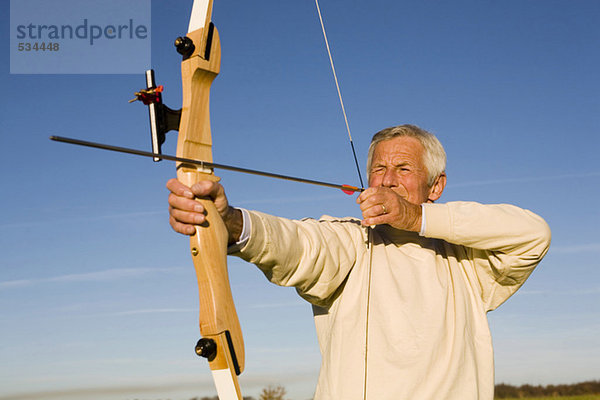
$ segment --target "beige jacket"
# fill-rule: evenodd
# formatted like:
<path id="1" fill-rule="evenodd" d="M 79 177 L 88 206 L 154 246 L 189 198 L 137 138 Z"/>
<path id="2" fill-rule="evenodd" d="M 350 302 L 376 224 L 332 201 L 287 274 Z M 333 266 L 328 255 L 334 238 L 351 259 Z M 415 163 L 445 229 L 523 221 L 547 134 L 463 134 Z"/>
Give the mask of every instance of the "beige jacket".
<path id="1" fill-rule="evenodd" d="M 315 400 L 450 400 L 493 400 L 494 381 L 492 344 L 486 313 L 500 305 L 521 286 L 548 250 L 551 230 L 536 214 L 510 205 L 483 205 L 471 202 L 453 202 L 445 204 L 424 204 L 425 219 L 424 236 L 383 226 L 367 230 L 356 219 L 324 217 L 320 220 L 294 221 L 251 211 L 251 238 L 237 255 L 259 267 L 270 281 L 279 285 L 295 287 L 299 294 L 312 304 L 322 360 Z"/>

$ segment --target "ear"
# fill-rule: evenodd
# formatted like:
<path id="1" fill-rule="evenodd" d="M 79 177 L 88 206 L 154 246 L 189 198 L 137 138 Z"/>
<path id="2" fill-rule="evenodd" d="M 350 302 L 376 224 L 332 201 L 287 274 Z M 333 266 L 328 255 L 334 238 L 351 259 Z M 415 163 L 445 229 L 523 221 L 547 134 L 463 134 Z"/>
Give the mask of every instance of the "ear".
<path id="1" fill-rule="evenodd" d="M 445 187 L 447 181 L 445 172 L 442 172 L 442 173 L 436 180 L 430 189 L 428 198 L 427 202 L 431 203 L 439 199 L 440 198 Z"/>

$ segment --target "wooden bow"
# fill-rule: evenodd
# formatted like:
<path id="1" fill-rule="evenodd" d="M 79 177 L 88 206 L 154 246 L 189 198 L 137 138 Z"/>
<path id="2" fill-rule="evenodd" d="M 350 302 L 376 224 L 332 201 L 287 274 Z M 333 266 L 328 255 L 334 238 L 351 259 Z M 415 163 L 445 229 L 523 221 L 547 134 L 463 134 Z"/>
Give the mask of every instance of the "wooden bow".
<path id="1" fill-rule="evenodd" d="M 196 353 L 208 359 L 219 398 L 223 400 L 242 399 L 237 376 L 244 370 L 244 347 L 241 329 L 232 296 L 227 269 L 227 252 L 228 232 L 214 204 L 208 200 L 198 200 L 206 208 L 207 222 L 196 228 L 196 232 L 190 239 L 190 247 L 198 281 L 200 304 L 200 330 L 202 337 L 196 347 Z M 177 50 L 184 57 L 181 65 L 183 98 L 181 111 L 174 111 L 163 105 L 160 93 L 163 87 L 155 87 L 153 71 L 148 71 L 146 77 L 148 88 L 137 96 L 148 98 L 152 131 L 153 153 L 160 153 L 160 145 L 164 140 L 164 134 L 169 130 L 178 130 L 177 157 L 212 162 L 212 146 L 209 109 L 209 99 L 211 84 L 219 72 L 221 56 L 219 35 L 211 20 L 213 0 L 194 0 L 187 37 L 178 38 L 175 43 Z M 177 162 L 177 178 L 189 187 L 201 180 L 219 181 L 212 170 L 188 163 Z"/>
<path id="2" fill-rule="evenodd" d="M 196 348 L 198 354 L 208 358 L 220 400 L 242 399 L 237 377 L 244 369 L 244 347 L 241 329 L 232 296 L 227 269 L 227 252 L 228 232 L 214 204 L 207 200 L 199 200 L 207 211 L 207 222 L 204 227 L 196 227 L 196 232 L 190 239 L 190 248 L 197 276 L 200 300 L 200 332 L 203 337 Z M 218 32 L 211 23 L 212 0 L 195 0 L 190 21 L 190 29 L 185 39 L 179 41 L 178 51 L 183 52 L 184 59 L 181 63 L 183 96 L 177 148 L 177 156 L 212 161 L 212 143 L 210 126 L 209 103 L 210 86 L 220 70 L 221 50 Z M 219 180 L 211 170 L 201 170 L 197 166 L 180 163 L 177 166 L 177 177 L 183 183 L 190 186 L 201 180 Z"/>

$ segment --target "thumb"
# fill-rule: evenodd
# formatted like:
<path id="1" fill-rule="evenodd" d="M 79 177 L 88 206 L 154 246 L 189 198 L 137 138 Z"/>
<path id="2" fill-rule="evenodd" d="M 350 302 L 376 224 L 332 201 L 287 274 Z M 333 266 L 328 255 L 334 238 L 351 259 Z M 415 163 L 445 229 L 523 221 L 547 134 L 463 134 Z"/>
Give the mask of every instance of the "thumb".
<path id="1" fill-rule="evenodd" d="M 223 217 L 228 211 L 229 206 L 224 187 L 220 183 L 212 181 L 206 180 L 198 182 L 192 186 L 192 190 L 198 199 L 199 198 L 212 201 L 217 209 L 217 210 Z"/>

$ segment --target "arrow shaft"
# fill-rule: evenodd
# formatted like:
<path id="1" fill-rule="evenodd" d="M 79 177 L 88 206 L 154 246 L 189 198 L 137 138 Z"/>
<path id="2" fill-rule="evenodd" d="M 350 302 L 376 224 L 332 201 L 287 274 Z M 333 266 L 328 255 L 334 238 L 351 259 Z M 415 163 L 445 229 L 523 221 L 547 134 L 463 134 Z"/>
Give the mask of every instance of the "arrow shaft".
<path id="1" fill-rule="evenodd" d="M 228 165 L 215 163 L 163 154 L 159 154 L 151 152 L 106 144 L 59 136 L 50 136 L 51 140 L 59 142 L 88 147 L 140 156 L 156 158 L 188 164 L 198 165 L 204 168 L 212 168 L 232 171 L 261 176 L 310 184 L 340 189 L 345 191 L 358 192 L 364 191 L 364 188 L 355 187 L 348 185 L 344 185 L 296 177 L 286 175 L 263 171 Z"/>

